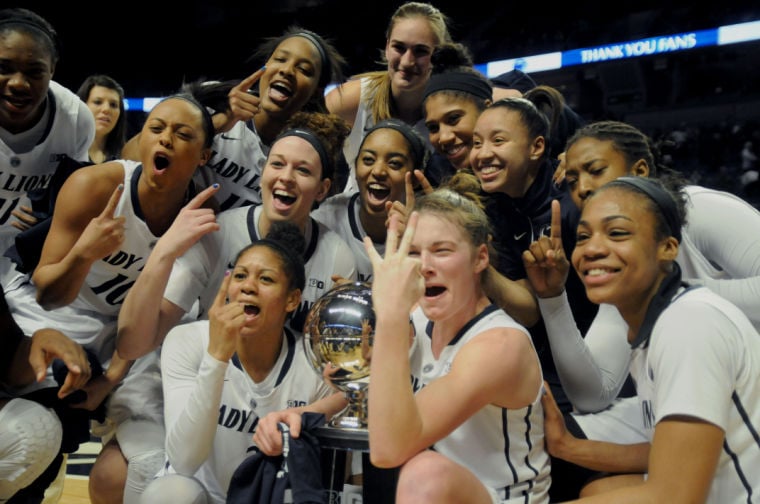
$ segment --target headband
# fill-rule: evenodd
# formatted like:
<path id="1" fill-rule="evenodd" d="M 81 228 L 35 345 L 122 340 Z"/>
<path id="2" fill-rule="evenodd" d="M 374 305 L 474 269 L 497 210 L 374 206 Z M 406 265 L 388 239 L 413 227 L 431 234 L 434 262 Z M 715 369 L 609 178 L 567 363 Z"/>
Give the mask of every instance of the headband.
<path id="1" fill-rule="evenodd" d="M 277 141 L 288 136 L 296 136 L 305 140 L 317 151 L 322 165 L 322 178 L 332 178 L 327 175 L 332 173 L 332 164 L 329 156 L 323 144 L 318 137 L 312 130 L 304 128 L 292 128 L 281 133 L 277 138 Z"/>
<path id="2" fill-rule="evenodd" d="M 414 131 L 412 127 L 402 121 L 395 119 L 387 119 L 377 123 L 365 132 L 362 142 L 360 146 L 360 150 L 370 133 L 379 129 L 393 129 L 403 135 L 409 145 L 412 155 L 415 167 L 423 170 L 425 161 L 425 156 L 427 152 L 427 148 L 422 138 Z"/>
<path id="3" fill-rule="evenodd" d="M 320 55 L 321 63 L 321 67 L 319 83 L 319 87 L 324 87 L 329 82 L 329 70 L 328 68 L 329 64 L 325 48 L 315 35 L 307 31 L 300 31 L 293 34 L 292 36 L 296 36 L 308 39 L 317 49 Z"/>
<path id="4" fill-rule="evenodd" d="M 12 16 L 4 19 L 0 19 L 0 27 L 4 25 L 21 25 L 30 28 L 32 28 L 41 33 L 50 41 L 56 53 L 60 51 L 60 49 L 57 36 L 53 33 L 45 26 L 30 19 L 20 18 Z"/>
<path id="5" fill-rule="evenodd" d="M 482 99 L 492 99 L 492 89 L 489 83 L 473 73 L 467 72 L 456 71 L 454 72 L 446 72 L 432 75 L 429 80 L 424 93 L 424 99 L 435 92 L 442 91 L 458 91 L 465 92 Z"/>
<path id="6" fill-rule="evenodd" d="M 616 179 L 609 184 L 611 185 L 616 183 L 631 186 L 643 193 L 656 204 L 666 222 L 669 227 L 672 236 L 676 238 L 680 244 L 682 238 L 681 229 L 681 220 L 677 205 L 672 196 L 660 185 L 652 179 L 646 177 L 632 176 L 624 176 Z"/>

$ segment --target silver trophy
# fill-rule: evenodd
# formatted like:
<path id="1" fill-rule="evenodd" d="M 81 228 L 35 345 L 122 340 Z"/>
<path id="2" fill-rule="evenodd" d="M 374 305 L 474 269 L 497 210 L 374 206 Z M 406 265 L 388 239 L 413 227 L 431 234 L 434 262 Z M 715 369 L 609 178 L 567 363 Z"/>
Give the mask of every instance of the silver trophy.
<path id="1" fill-rule="evenodd" d="M 338 284 L 322 296 L 312 307 L 307 317 L 304 330 L 304 343 L 306 351 L 315 370 L 323 376 L 328 376 L 334 385 L 346 394 L 348 405 L 346 409 L 330 421 L 330 427 L 367 430 L 367 390 L 369 383 L 371 351 L 374 337 L 375 318 L 371 296 L 371 288 L 368 284 L 360 282 Z"/>

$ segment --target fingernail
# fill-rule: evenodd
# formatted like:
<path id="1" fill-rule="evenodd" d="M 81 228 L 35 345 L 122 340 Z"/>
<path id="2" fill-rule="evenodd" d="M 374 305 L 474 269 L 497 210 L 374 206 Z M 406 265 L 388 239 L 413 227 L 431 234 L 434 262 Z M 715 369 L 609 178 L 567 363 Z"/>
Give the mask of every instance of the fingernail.
<path id="1" fill-rule="evenodd" d="M 120 190 L 123 190 L 124 184 L 122 183 L 121 182 L 118 186 L 119 191 Z"/>
<path id="2" fill-rule="evenodd" d="M 230 271 L 228 270 L 226 270 L 225 273 L 225 277 L 229 276 L 230 275 Z"/>
<path id="3" fill-rule="evenodd" d="M 260 70 L 265 70 L 266 68 L 265 64 L 264 66 L 262 66 Z"/>
<path id="4" fill-rule="evenodd" d="M 214 183 L 213 185 L 213 189 L 214 187 L 215 189 L 219 188 L 219 184 L 218 183 Z"/>

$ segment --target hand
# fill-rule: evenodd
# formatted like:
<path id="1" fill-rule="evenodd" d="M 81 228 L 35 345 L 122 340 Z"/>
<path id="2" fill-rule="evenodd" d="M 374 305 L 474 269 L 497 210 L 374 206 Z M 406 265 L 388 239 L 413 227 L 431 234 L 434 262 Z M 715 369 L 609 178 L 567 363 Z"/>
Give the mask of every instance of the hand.
<path id="1" fill-rule="evenodd" d="M 58 358 L 64 362 L 68 370 L 65 380 L 58 393 L 58 398 L 63 398 L 78 389 L 83 388 L 90 378 L 91 374 L 90 365 L 83 347 L 69 338 L 58 330 L 45 328 L 38 330 L 32 335 L 29 356 L 29 362 L 35 373 L 36 379 L 39 383 L 46 377 L 48 368 L 54 359 Z"/>
<path id="2" fill-rule="evenodd" d="M 562 243 L 561 230 L 561 211 L 559 201 L 555 200 L 552 203 L 552 212 L 550 237 L 542 236 L 531 244 L 528 250 L 524 251 L 522 256 L 528 280 L 535 294 L 541 298 L 556 297 L 562 293 L 567 280 L 569 269 L 569 262 L 565 255 Z"/>
<path id="3" fill-rule="evenodd" d="M 118 250 L 124 241 L 125 221 L 125 216 L 115 217 L 116 208 L 123 191 L 123 184 L 119 184 L 113 192 L 101 214 L 91 220 L 77 240 L 74 247 L 78 256 L 92 260 L 99 260 Z"/>
<path id="4" fill-rule="evenodd" d="M 222 123 L 217 125 L 215 121 L 215 128 L 217 133 L 229 131 L 238 121 L 247 121 L 251 119 L 259 112 L 260 106 L 260 97 L 253 95 L 248 92 L 260 78 L 263 75 L 265 68 L 263 67 L 243 80 L 236 86 L 231 89 L 228 94 L 229 106 L 229 110 L 222 114 L 224 118 Z M 215 114 L 215 118 L 221 114 Z"/>
<path id="5" fill-rule="evenodd" d="M 415 176 L 420 185 L 420 189 L 424 194 L 428 194 L 435 189 L 430 183 L 421 170 L 413 170 L 413 173 L 408 171 L 405 175 L 405 201 L 386 202 L 386 228 L 390 227 L 391 218 L 395 215 L 399 220 L 397 230 L 399 237 L 403 234 L 408 216 L 412 211 L 415 205 L 416 197 L 416 193 L 412 177 Z"/>
<path id="6" fill-rule="evenodd" d="M 218 183 L 208 187 L 199 193 L 181 209 L 170 227 L 157 242 L 153 252 L 160 251 L 159 253 L 175 259 L 181 256 L 204 235 L 219 230 L 220 227 L 216 220 L 216 215 L 212 208 L 204 208 L 203 204 L 219 190 Z"/>
<path id="7" fill-rule="evenodd" d="M 209 310 L 209 332 L 210 338 L 208 352 L 215 358 L 223 362 L 229 361 L 236 349 L 237 339 L 241 328 L 245 322 L 245 313 L 242 305 L 236 302 L 227 303 L 227 294 L 232 274 L 228 271 L 225 276 L 214 301 Z"/>
<path id="8" fill-rule="evenodd" d="M 563 415 L 556 402 L 552 394 L 549 384 L 544 380 L 544 393 L 542 397 L 542 404 L 544 412 L 544 433 L 546 448 L 550 455 L 560 457 L 561 447 L 563 443 L 568 437 L 572 437 L 572 434 L 567 430 Z"/>
<path id="9" fill-rule="evenodd" d="M 282 438 L 282 431 L 279 430 L 278 425 L 281 422 L 286 424 L 289 428 L 291 437 L 295 438 L 299 438 L 302 425 L 301 411 L 295 409 L 288 409 L 280 411 L 272 412 L 259 419 L 259 421 L 254 432 L 253 441 L 260 450 L 267 455 L 274 456 L 280 455 L 283 451 Z"/>
<path id="10" fill-rule="evenodd" d="M 105 375 L 100 375 L 90 381 L 80 389 L 86 393 L 86 398 L 83 402 L 71 404 L 71 408 L 84 409 L 91 411 L 95 411 L 103 402 L 118 383 L 114 383 L 108 379 Z"/>
<path id="11" fill-rule="evenodd" d="M 398 233 L 399 217 L 394 217 L 391 221 L 386 240 L 385 258 L 380 256 L 369 237 L 364 237 L 364 244 L 373 268 L 372 298 L 375 311 L 378 317 L 389 317 L 402 316 L 407 317 L 413 307 L 424 293 L 425 283 L 421 270 L 421 259 L 409 256 L 409 251 L 416 228 L 419 215 L 416 211 L 411 213 L 402 236 Z"/>
<path id="12" fill-rule="evenodd" d="M 331 279 L 333 282 L 333 287 L 336 286 L 348 283 L 352 283 L 354 281 L 350 279 L 337 274 L 333 274 L 332 276 L 331 274 Z"/>
<path id="13" fill-rule="evenodd" d="M 39 220 L 34 216 L 32 208 L 25 206 L 19 206 L 18 209 L 12 211 L 11 215 L 15 217 L 19 220 L 11 222 L 11 226 L 22 231 L 29 229 L 35 225 Z"/>

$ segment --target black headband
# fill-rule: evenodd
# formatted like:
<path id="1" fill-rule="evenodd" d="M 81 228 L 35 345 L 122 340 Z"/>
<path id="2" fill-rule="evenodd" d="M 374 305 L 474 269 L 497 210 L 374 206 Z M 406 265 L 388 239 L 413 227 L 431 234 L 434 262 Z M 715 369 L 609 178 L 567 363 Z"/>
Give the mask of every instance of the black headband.
<path id="1" fill-rule="evenodd" d="M 283 132 L 278 136 L 277 140 L 289 136 L 296 136 L 305 140 L 311 144 L 318 154 L 322 165 L 322 179 L 327 178 L 331 178 L 332 170 L 332 164 L 329 156 L 323 144 L 314 132 L 305 128 L 293 128 Z"/>
<path id="2" fill-rule="evenodd" d="M 488 82 L 473 73 L 463 72 L 445 72 L 431 75 L 425 90 L 424 99 L 435 92 L 442 91 L 459 91 L 468 93 L 476 97 L 484 99 L 492 99 L 493 92 L 491 87 Z"/>
<path id="3" fill-rule="evenodd" d="M 329 64 L 325 49 L 322 44 L 314 34 L 306 31 L 300 31 L 292 35 L 305 38 L 311 42 L 318 50 L 320 54 L 321 64 L 321 69 L 320 73 L 319 86 L 322 87 L 326 86 L 329 82 L 329 77 L 330 69 L 328 68 Z"/>
<path id="4" fill-rule="evenodd" d="M 681 220 L 677 205 L 675 201 L 671 195 L 655 181 L 647 177 L 631 176 L 624 176 L 613 180 L 610 185 L 617 183 L 634 187 L 644 194 L 656 204 L 670 229 L 671 235 L 677 239 L 680 244 L 682 238 L 681 227 Z"/>
<path id="5" fill-rule="evenodd" d="M 48 28 L 41 24 L 29 19 L 13 17 L 12 16 L 4 19 L 0 19 L 0 26 L 5 25 L 21 25 L 27 27 L 32 28 L 41 33 L 50 41 L 53 48 L 57 55 L 60 50 L 58 39 L 56 35 L 52 33 Z"/>
<path id="6" fill-rule="evenodd" d="M 392 129 L 402 134 L 408 143 L 413 157 L 414 165 L 416 169 L 424 169 L 425 157 L 427 152 L 427 148 L 422 138 L 414 131 L 412 127 L 402 121 L 395 119 L 387 119 L 377 123 L 365 132 L 362 142 L 360 146 L 360 150 L 370 133 L 379 129 Z"/>

